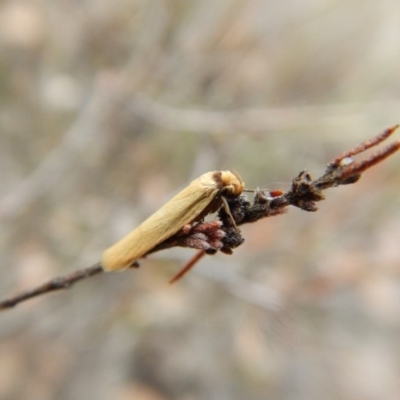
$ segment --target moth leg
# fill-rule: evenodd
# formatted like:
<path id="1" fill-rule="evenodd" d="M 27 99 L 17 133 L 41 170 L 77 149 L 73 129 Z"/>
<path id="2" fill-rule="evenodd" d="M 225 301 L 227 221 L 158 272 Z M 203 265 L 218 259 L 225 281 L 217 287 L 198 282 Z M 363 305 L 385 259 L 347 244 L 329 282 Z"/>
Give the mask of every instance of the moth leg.
<path id="1" fill-rule="evenodd" d="M 134 261 L 127 267 L 130 268 L 135 268 L 135 269 L 140 267 L 140 266 L 139 262 L 135 260 L 136 261 Z"/>
<path id="2" fill-rule="evenodd" d="M 169 284 L 175 283 L 177 281 L 183 277 L 206 253 L 205 250 L 199 250 L 193 257 L 173 276 L 169 282 Z"/>
<path id="3" fill-rule="evenodd" d="M 229 216 L 232 223 L 236 231 L 239 232 L 239 230 L 233 217 L 231 213 L 230 208 L 228 202 L 225 197 L 222 196 L 221 198 L 222 202 L 222 206 L 227 215 Z"/>

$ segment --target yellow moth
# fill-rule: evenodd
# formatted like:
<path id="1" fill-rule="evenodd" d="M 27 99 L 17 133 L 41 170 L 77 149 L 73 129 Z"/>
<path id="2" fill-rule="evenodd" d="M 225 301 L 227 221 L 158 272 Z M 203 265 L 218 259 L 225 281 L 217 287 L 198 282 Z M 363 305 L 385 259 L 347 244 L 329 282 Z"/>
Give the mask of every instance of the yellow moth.
<path id="1" fill-rule="evenodd" d="M 179 193 L 130 233 L 115 244 L 103 252 L 101 264 L 105 271 L 121 270 L 130 266 L 137 260 L 145 255 L 156 246 L 174 235 L 186 225 L 200 220 L 208 214 L 217 211 L 222 205 L 230 215 L 228 205 L 224 196 L 239 196 L 244 190 L 244 183 L 238 175 L 228 171 L 213 171 L 202 175 Z"/>

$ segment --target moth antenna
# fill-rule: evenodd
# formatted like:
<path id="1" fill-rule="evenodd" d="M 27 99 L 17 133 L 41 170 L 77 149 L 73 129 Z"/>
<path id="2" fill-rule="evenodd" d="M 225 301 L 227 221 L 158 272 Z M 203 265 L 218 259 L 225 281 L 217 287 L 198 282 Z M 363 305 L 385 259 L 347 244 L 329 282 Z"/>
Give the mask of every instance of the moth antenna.
<path id="1" fill-rule="evenodd" d="M 234 169 L 232 169 L 231 173 L 237 177 L 240 182 L 243 182 L 243 180 L 240 174 Z"/>

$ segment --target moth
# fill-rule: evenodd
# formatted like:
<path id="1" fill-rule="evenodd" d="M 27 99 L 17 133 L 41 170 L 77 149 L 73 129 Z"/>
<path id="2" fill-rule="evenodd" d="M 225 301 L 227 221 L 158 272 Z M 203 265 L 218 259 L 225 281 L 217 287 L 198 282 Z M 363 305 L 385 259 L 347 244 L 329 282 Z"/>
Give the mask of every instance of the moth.
<path id="1" fill-rule="evenodd" d="M 240 196 L 244 190 L 244 182 L 238 174 L 227 171 L 212 171 L 202 175 L 191 183 L 129 234 L 103 252 L 101 262 L 102 268 L 106 271 L 114 271 L 128 268 L 159 244 L 175 235 L 186 225 L 199 221 L 209 214 L 217 211 L 223 206 L 235 227 L 235 222 L 229 211 L 229 207 L 225 196 Z"/>

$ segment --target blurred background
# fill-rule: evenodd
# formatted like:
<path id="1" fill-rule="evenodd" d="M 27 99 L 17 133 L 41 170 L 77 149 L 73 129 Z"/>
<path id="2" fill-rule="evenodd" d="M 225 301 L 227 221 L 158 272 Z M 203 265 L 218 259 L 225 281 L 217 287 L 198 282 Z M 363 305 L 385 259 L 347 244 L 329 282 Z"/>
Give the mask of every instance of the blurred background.
<path id="1" fill-rule="evenodd" d="M 323 173 L 327 162 L 344 150 L 400 121 L 400 23 L 400 2 L 393 0 L 313 0 L 91 1 L 2 1 L 0 7 L 0 292 L 2 298 L 98 261 L 103 250 L 137 225 L 196 177 L 211 170 L 234 169 L 240 173 L 248 186 L 287 190 L 293 177 L 306 167 L 315 178 Z M 178 247 L 149 256 L 138 270 L 97 276 L 77 284 L 72 289 L 34 299 L 0 315 L 0 399 L 96 399 L 100 400 L 285 399 L 395 400 L 400 397 L 400 202 L 400 154 L 365 174 L 358 184 L 325 192 L 327 197 L 316 214 L 290 209 L 287 214 L 242 227 L 246 242 L 232 254 L 204 258 L 186 278 L 170 287 L 166 282 L 195 252 Z"/>

